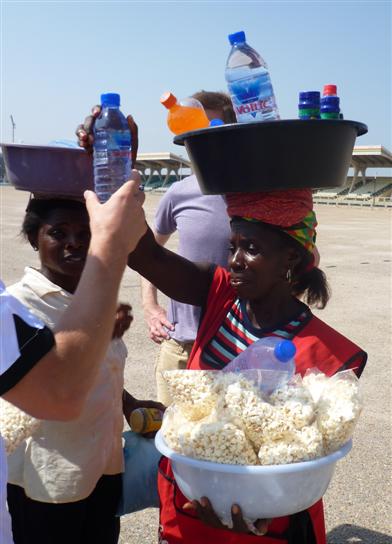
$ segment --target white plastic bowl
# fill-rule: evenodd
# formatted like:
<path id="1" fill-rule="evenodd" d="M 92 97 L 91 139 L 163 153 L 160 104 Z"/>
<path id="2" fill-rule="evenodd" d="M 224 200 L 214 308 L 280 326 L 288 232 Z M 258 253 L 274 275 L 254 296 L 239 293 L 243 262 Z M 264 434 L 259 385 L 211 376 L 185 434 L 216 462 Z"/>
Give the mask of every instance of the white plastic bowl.
<path id="1" fill-rule="evenodd" d="M 224 521 L 231 520 L 231 504 L 239 504 L 244 515 L 251 520 L 275 518 L 293 514 L 306 509 L 320 499 L 324 494 L 332 477 L 337 461 L 347 455 L 352 446 L 351 440 L 336 452 L 318 459 L 299 463 L 263 466 L 254 466 L 232 465 L 199 460 L 178 454 L 167 446 L 160 430 L 155 437 L 156 448 L 171 461 L 174 475 L 181 492 L 190 500 L 199 500 L 204 496 L 209 498 L 217 515 Z"/>

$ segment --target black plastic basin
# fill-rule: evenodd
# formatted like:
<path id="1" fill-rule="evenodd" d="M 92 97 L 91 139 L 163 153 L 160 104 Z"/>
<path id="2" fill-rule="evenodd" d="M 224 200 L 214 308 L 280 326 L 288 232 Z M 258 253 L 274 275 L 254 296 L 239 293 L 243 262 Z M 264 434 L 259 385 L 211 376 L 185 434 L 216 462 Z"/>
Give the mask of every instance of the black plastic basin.
<path id="1" fill-rule="evenodd" d="M 363 123 L 346 120 L 283 120 L 275 121 L 225 125 L 184 133 L 174 138 L 174 143 L 185 146 L 187 150 L 202 191 L 206 194 L 219 194 L 229 192 L 252 192 L 266 190 L 298 188 L 324 188 L 341 186 L 345 183 L 356 137 L 367 133 L 367 126 Z"/>

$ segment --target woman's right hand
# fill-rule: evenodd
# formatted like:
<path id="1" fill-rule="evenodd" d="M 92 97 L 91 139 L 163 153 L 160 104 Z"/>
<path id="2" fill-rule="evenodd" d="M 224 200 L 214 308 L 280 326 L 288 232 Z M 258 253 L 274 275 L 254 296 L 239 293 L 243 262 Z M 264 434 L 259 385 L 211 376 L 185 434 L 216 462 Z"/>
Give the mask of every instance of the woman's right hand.
<path id="1" fill-rule="evenodd" d="M 144 312 L 145 320 L 147 324 L 149 329 L 150 337 L 155 343 L 160 344 L 165 340 L 170 339 L 170 333 L 167 331 L 174 331 L 174 325 L 169 321 L 167 317 L 167 312 L 163 308 L 158 305 L 145 308 Z"/>
<path id="2" fill-rule="evenodd" d="M 231 529 L 224 525 L 215 512 L 208 498 L 206 497 L 201 497 L 200 502 L 195 500 L 185 503 L 183 507 L 186 510 L 195 509 L 201 521 L 207 525 L 219 529 L 230 530 L 234 532 L 247 534 L 251 533 L 257 536 L 262 536 L 266 534 L 268 530 L 268 526 L 271 522 L 271 520 L 259 519 L 254 522 L 253 526 L 244 519 L 240 506 L 235 504 L 232 505 L 231 514 L 233 527 Z"/>
<path id="3" fill-rule="evenodd" d="M 78 145 L 82 147 L 92 154 L 94 140 L 93 131 L 94 125 L 97 118 L 101 112 L 101 105 L 95 105 L 92 109 L 91 115 L 87 116 L 83 124 L 79 124 L 75 132 L 78 139 Z M 131 135 L 131 155 L 132 165 L 134 165 L 136 161 L 138 148 L 138 127 L 131 115 L 127 115 L 127 120 Z"/>

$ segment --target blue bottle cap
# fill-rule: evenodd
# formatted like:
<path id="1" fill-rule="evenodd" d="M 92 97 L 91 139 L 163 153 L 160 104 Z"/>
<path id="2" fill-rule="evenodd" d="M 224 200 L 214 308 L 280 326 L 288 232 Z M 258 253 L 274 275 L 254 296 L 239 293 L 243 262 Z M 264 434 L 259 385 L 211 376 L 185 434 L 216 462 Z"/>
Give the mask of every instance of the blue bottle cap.
<path id="1" fill-rule="evenodd" d="M 228 38 L 231 45 L 234 45 L 238 43 L 245 43 L 246 41 L 245 31 L 240 31 L 232 34 L 228 34 Z"/>
<path id="2" fill-rule="evenodd" d="M 337 111 L 339 111 L 339 107 L 340 101 L 339 97 L 335 96 L 323 96 L 321 100 L 321 106 L 325 106 L 330 108 L 334 108 Z"/>
<path id="3" fill-rule="evenodd" d="M 209 126 L 211 127 L 224 125 L 224 121 L 220 119 L 216 118 L 211 120 Z"/>
<path id="4" fill-rule="evenodd" d="M 296 348 L 293 342 L 289 340 L 284 340 L 275 345 L 274 354 L 277 359 L 282 362 L 287 362 L 294 357 L 296 352 Z"/>
<path id="5" fill-rule="evenodd" d="M 101 94 L 101 105 L 104 106 L 114 106 L 119 107 L 120 105 L 120 95 L 116 93 L 104 93 L 106 94 Z"/>
<path id="6" fill-rule="evenodd" d="M 309 101 L 313 103 L 320 103 L 320 92 L 318 91 L 303 91 L 299 93 L 299 101 Z"/>

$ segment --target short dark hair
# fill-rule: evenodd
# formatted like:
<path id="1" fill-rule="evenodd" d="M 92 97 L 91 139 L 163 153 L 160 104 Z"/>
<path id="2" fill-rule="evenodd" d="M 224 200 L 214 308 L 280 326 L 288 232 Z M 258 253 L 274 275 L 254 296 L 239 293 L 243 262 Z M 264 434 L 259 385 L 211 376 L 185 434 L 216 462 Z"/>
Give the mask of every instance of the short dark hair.
<path id="1" fill-rule="evenodd" d="M 217 110 L 221 110 L 222 112 L 223 121 L 226 123 L 236 123 L 236 118 L 230 97 L 229 95 L 223 92 L 214 92 L 202 90 L 193 94 L 192 96 L 201 102 L 201 103 L 205 109 Z"/>
<path id="2" fill-rule="evenodd" d="M 52 211 L 56 209 L 77 210 L 85 212 L 86 208 L 85 203 L 80 201 L 68 199 L 50 199 L 32 198 L 27 205 L 25 216 L 22 224 L 21 233 L 25 239 L 30 240 L 30 237 L 37 235 L 40 228 Z"/>

